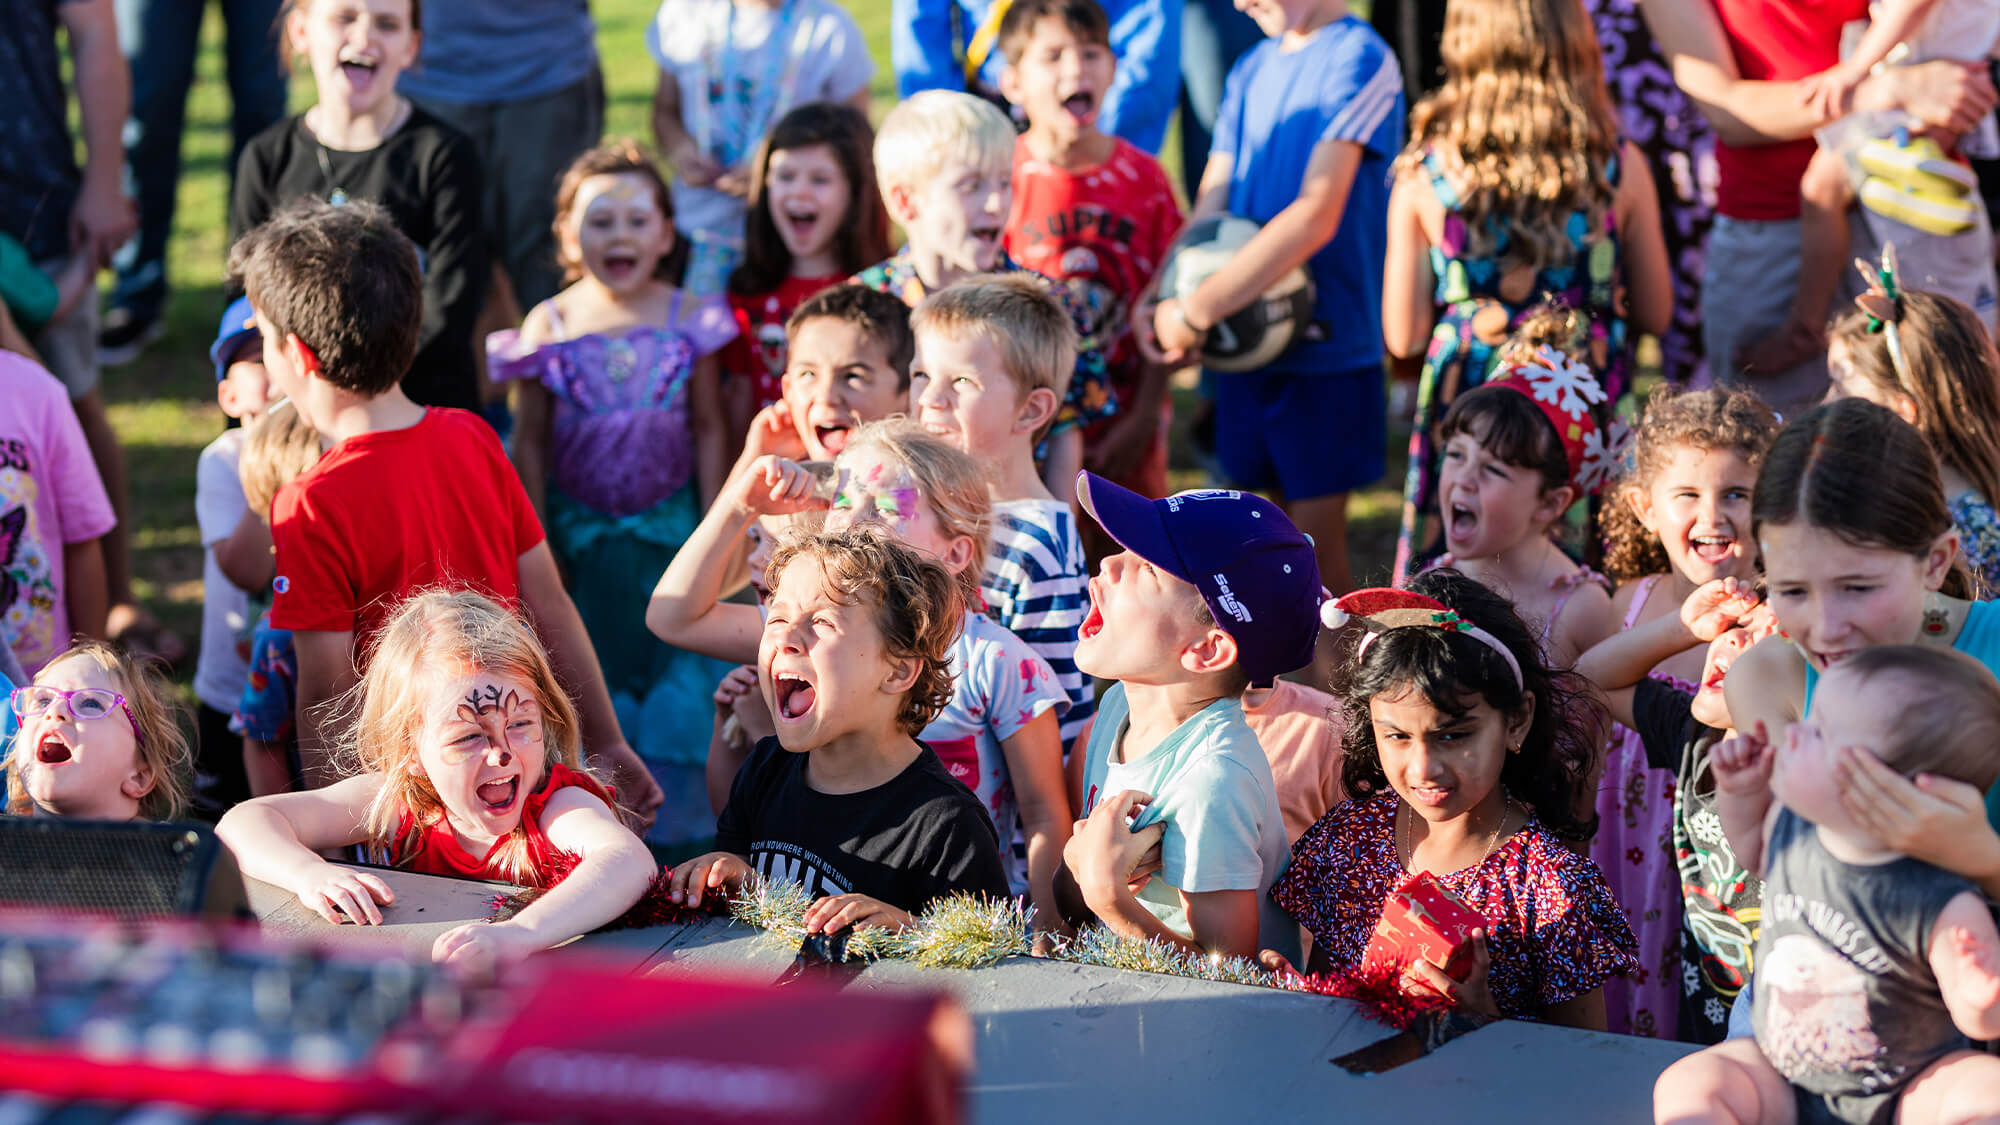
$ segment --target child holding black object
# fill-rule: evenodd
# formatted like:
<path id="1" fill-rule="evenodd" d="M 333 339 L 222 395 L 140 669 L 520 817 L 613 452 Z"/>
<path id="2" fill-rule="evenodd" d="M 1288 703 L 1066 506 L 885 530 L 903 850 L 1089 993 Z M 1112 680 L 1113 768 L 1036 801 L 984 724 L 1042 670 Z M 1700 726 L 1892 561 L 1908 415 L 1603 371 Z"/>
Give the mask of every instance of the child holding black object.
<path id="1" fill-rule="evenodd" d="M 1848 748 L 1862 745 L 1899 773 L 1927 772 L 1986 788 L 2000 775 L 2000 681 L 1971 657 L 1932 645 L 1881 645 L 1854 653 L 1829 668 L 1807 716 L 1789 726 L 1779 746 L 1757 731 L 1717 747 L 1713 759 L 1721 822 L 1744 865 L 1766 879 L 1754 1005 L 1755 1040 L 1733 1039 L 1677 1062 L 1659 1077 L 1654 1100 L 1656 1122 L 1987 1122 L 2000 1108 L 2000 1059 L 1972 1050 L 1970 1041 L 2000 1038 L 2000 938 L 1983 895 L 1970 880 L 1893 850 L 1845 809 L 1835 765 Z"/>
<path id="2" fill-rule="evenodd" d="M 959 582 L 944 566 L 870 528 L 796 539 L 779 548 L 768 571 L 772 593 L 758 654 L 759 681 L 778 733 L 760 742 L 739 773 L 717 825 L 717 850 L 678 865 L 671 874 L 673 900 L 698 906 L 709 892 L 736 892 L 753 872 L 761 879 L 796 882 L 816 898 L 805 919 L 809 932 L 834 932 L 856 924 L 901 929 L 931 901 L 956 891 L 1006 898 L 1009 888 L 993 824 L 975 797 L 916 736 L 948 702 L 953 688 L 947 658 L 965 611 Z"/>
<path id="3" fill-rule="evenodd" d="M 1700 585 L 1676 613 L 1621 632 L 1594 647 L 1579 660 L 1575 671 L 1596 685 L 1614 720 L 1638 734 L 1648 768 L 1674 773 L 1670 835 L 1680 910 L 1666 921 L 1678 927 L 1679 972 L 1669 973 L 1679 998 L 1677 1027 L 1680 1040 L 1711 1045 L 1726 1037 L 1732 1006 L 1748 981 L 1761 920 L 1762 881 L 1748 873 L 1730 847 L 1716 812 L 1717 792 L 1709 755 L 1720 740 L 1736 735 L 1722 689 L 1728 670 L 1738 656 L 1777 628 L 1774 614 L 1731 577 Z M 1706 657 L 1694 691 L 1650 672 L 1706 641 Z"/>
<path id="4" fill-rule="evenodd" d="M 1425 872 L 1492 924 L 1473 931 L 1472 965 L 1457 979 L 1421 958 L 1403 971 L 1399 985 L 1414 995 L 1441 995 L 1472 1011 L 1601 1030 L 1605 1023 L 1602 982 L 1637 967 L 1631 930 L 1596 865 L 1565 846 L 1595 829 L 1575 811 L 1588 808 L 1600 729 L 1574 675 L 1548 670 L 1532 633 L 1503 598 L 1454 570 L 1438 569 L 1416 577 L 1408 591 L 1364 589 L 1334 602 L 1325 619 L 1336 628 L 1352 622 L 1363 630 L 1344 694 L 1346 718 L 1344 777 L 1351 799 L 1323 816 L 1294 846 L 1291 865 L 1270 896 L 1312 933 L 1312 972 L 1351 972 L 1359 968 L 1388 896 L 1412 873 Z"/>
<path id="5" fill-rule="evenodd" d="M 1323 594 L 1311 541 L 1270 501 L 1238 491 L 1192 491 L 1153 501 L 1087 472 L 1078 476 L 1078 500 L 1123 552 L 1105 558 L 1089 587 L 1089 609 L 1078 634 L 1077 665 L 1089 675 L 1119 681 L 1104 694 L 1083 758 L 1080 806 L 1086 816 L 1065 851 L 1066 868 L 1090 913 L 1123 937 L 1160 939 L 1201 951 L 1248 957 L 1260 948 L 1295 948 L 1298 930 L 1263 895 L 1284 868 L 1288 840 L 1268 760 L 1242 714 L 1243 691 L 1309 664 L 1317 641 L 1317 607 Z M 1160 868 L 1134 891 L 1130 881 L 1136 865 L 1157 840 Z"/>

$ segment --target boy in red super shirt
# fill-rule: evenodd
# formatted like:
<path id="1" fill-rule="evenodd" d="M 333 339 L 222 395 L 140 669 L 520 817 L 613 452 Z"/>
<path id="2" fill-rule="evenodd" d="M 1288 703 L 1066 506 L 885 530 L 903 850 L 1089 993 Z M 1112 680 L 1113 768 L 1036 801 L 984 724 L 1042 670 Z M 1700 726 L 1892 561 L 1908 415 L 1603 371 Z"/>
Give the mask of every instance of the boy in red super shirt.
<path id="1" fill-rule="evenodd" d="M 320 462 L 278 492 L 270 514 L 276 556 L 272 626 L 294 631 L 299 745 L 308 786 L 334 781 L 328 752 L 340 742 L 335 703 L 358 679 L 375 633 L 408 595 L 438 585 L 477 589 L 521 609 L 540 636 L 562 680 L 579 698 L 586 748 L 615 778 L 621 802 L 648 822 L 662 796 L 622 735 L 588 636 L 562 583 L 538 521 L 494 434 L 469 411 L 421 407 L 408 399 L 399 386 L 415 355 L 422 313 L 421 278 L 415 250 L 382 209 L 363 201 L 333 206 L 309 200 L 284 210 L 244 236 L 231 250 L 230 273 L 241 280 L 256 315 L 269 376 L 329 445 Z"/>
<path id="2" fill-rule="evenodd" d="M 1128 142 L 1099 131 L 1095 121 L 1115 71 L 1106 12 L 1093 0 L 1014 0 L 1001 23 L 997 40 L 1008 63 L 1001 80 L 1002 92 L 1027 115 L 1028 129 L 1016 144 L 1012 203 L 1005 236 L 1006 252 L 1020 265 L 1065 282 L 1089 309 L 1120 408 L 1118 414 L 1091 424 L 1084 433 L 1085 466 L 1152 499 L 1166 495 L 1166 369 L 1143 359 L 1124 318 L 1155 275 L 1183 219 L 1169 179 L 1156 160 Z"/>

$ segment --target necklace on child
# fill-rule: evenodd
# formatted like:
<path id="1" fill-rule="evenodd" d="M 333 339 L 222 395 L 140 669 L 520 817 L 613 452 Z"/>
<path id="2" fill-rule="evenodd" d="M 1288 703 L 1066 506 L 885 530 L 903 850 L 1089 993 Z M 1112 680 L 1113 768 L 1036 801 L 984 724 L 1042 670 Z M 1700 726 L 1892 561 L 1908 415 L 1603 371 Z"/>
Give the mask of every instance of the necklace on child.
<path id="1" fill-rule="evenodd" d="M 1414 845 L 1408 840 L 1408 821 L 1417 815 L 1400 798 L 1394 820 L 1394 832 L 1399 862 L 1407 872 L 1414 859 Z M 1500 816 L 1489 836 L 1487 844 L 1479 860 L 1470 866 L 1475 868 L 1483 864 L 1495 851 L 1501 834 L 1511 814 L 1511 798 L 1503 791 L 1503 804 Z"/>
<path id="2" fill-rule="evenodd" d="M 308 118 L 306 131 L 313 137 L 317 162 L 322 173 L 323 183 L 328 189 L 327 201 L 334 206 L 341 206 L 349 202 L 350 196 L 336 180 L 332 169 L 328 148 Z M 413 109 L 413 103 L 404 101 L 386 127 L 381 130 L 381 138 L 385 140 L 404 124 Z"/>

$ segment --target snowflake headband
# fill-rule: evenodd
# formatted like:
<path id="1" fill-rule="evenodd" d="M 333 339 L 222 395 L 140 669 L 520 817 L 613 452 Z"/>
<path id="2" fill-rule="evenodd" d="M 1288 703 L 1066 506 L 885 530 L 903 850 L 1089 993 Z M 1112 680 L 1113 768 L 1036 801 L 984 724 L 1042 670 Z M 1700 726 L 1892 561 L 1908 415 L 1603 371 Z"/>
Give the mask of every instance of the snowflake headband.
<path id="1" fill-rule="evenodd" d="M 1594 494 L 1608 481 L 1621 454 L 1615 431 L 1609 432 L 1600 424 L 1592 408 L 1607 401 L 1607 394 L 1590 368 L 1553 347 L 1544 346 L 1536 350 L 1534 361 L 1510 365 L 1487 383 L 1526 395 L 1552 424 L 1565 452 L 1570 479 L 1586 495 Z"/>
<path id="2" fill-rule="evenodd" d="M 1401 628 L 1434 628 L 1462 634 L 1482 643 L 1500 656 L 1512 673 L 1517 690 L 1525 690 L 1521 666 L 1510 650 L 1493 635 L 1463 618 L 1444 604 L 1426 596 L 1392 588 L 1369 588 L 1355 591 L 1321 605 L 1321 620 L 1328 629 L 1338 629 L 1355 622 L 1364 623 L 1368 629 L 1357 649 L 1357 659 L 1385 632 Z"/>
<path id="3" fill-rule="evenodd" d="M 1899 378 L 1907 387 L 1912 382 L 1898 328 L 1903 309 L 1903 296 L 1898 276 L 1897 262 L 1892 243 L 1884 243 L 1879 266 L 1872 266 L 1863 259 L 1855 258 L 1855 265 L 1862 277 L 1866 290 L 1855 298 L 1855 303 L 1867 316 L 1867 332 L 1884 336 L 1888 352 Z"/>

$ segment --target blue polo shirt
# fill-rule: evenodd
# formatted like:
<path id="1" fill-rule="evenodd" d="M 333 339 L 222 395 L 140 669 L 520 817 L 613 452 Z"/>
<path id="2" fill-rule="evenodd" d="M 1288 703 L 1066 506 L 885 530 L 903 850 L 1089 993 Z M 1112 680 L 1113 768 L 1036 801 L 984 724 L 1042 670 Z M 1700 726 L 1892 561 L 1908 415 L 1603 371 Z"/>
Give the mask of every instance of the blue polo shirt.
<path id="1" fill-rule="evenodd" d="M 1233 159 L 1227 211 L 1265 224 L 1298 198 L 1315 147 L 1326 141 L 1351 141 L 1365 151 L 1334 238 L 1307 261 L 1316 289 L 1313 332 L 1273 363 L 1272 370 L 1318 374 L 1348 371 L 1381 362 L 1382 269 L 1386 251 L 1386 216 L 1392 164 L 1403 143 L 1405 111 L 1401 70 L 1392 50 L 1365 22 L 1350 16 L 1322 27 L 1295 50 L 1281 51 L 1279 39 L 1265 39 L 1235 64 L 1228 77 L 1214 133 L 1211 156 Z"/>

